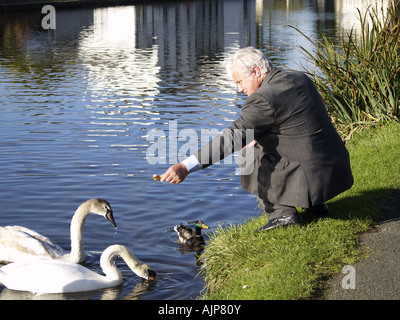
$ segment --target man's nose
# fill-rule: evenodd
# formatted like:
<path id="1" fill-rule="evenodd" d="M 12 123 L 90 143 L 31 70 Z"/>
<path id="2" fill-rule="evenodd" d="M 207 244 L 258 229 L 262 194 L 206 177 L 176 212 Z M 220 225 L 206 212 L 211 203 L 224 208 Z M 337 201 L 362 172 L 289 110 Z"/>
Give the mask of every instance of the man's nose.
<path id="1" fill-rule="evenodd" d="M 237 89 L 238 93 L 244 92 L 243 91 L 243 87 L 239 84 L 237 84 Z"/>

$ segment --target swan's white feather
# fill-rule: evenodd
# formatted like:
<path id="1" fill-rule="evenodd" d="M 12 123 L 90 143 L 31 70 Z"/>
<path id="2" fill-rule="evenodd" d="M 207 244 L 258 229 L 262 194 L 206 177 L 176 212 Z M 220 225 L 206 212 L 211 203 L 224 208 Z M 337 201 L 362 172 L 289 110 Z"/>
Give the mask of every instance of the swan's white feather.
<path id="1" fill-rule="evenodd" d="M 0 261 L 3 262 L 24 261 L 32 258 L 32 256 L 55 258 L 60 258 L 67 253 L 59 246 L 55 244 L 48 238 L 41 235 L 34 231 L 24 227 L 18 226 L 7 226 L 5 227 L 0 227 Z"/>
<path id="2" fill-rule="evenodd" d="M 51 293 L 74 292 L 95 290 L 114 285 L 104 277 L 78 264 L 72 262 L 61 260 L 54 260 L 46 258 L 33 258 L 28 262 L 18 262 L 10 264 L 0 268 L 0 281 L 9 289 L 21 291 L 29 291 L 35 293 Z"/>
<path id="3" fill-rule="evenodd" d="M 0 281 L 9 289 L 20 291 L 29 291 L 35 293 L 60 293 L 89 291 L 112 287 L 122 283 L 122 276 L 115 264 L 114 260 L 118 255 L 126 262 L 133 272 L 142 277 L 148 278 L 150 266 L 137 259 L 125 246 L 119 245 L 114 245 L 107 248 L 103 253 L 100 260 L 101 266 L 105 275 L 98 274 L 78 264 L 60 259 L 56 260 L 45 258 L 33 258 L 29 261 L 12 263 L 0 268 Z"/>
<path id="4" fill-rule="evenodd" d="M 113 219 L 111 207 L 107 201 L 95 198 L 96 199 L 90 199 L 81 204 L 75 212 L 72 219 L 70 228 L 71 244 L 71 252 L 67 253 L 60 247 L 52 242 L 49 238 L 42 235 L 30 229 L 19 226 L 12 226 L 0 227 L 0 262 L 7 263 L 12 262 L 25 261 L 37 257 L 45 257 L 55 259 L 62 259 L 80 263 L 84 261 L 85 255 L 83 244 L 83 232 L 85 220 L 90 213 L 101 215 L 108 219 L 116 227 Z"/>

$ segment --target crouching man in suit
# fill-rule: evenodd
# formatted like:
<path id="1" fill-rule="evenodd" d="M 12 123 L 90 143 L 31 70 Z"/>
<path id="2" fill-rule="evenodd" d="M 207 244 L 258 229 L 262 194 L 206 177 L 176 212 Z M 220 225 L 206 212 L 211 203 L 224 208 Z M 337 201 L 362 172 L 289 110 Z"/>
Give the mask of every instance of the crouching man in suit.
<path id="1" fill-rule="evenodd" d="M 243 106 L 240 117 L 220 135 L 216 137 L 194 154 L 169 168 L 163 175 L 161 180 L 176 184 L 182 182 L 190 172 L 205 168 L 215 163 L 246 146 L 246 133 L 252 132 L 255 141 L 245 148 L 254 148 L 254 169 L 241 175 L 241 184 L 244 189 L 259 196 L 263 201 L 265 210 L 269 215 L 269 222 L 260 230 L 269 230 L 281 226 L 300 224 L 302 219 L 295 207 L 307 208 L 321 216 L 328 216 L 332 214 L 324 202 L 353 186 L 353 181 L 348 152 L 330 120 L 320 95 L 310 79 L 303 72 L 293 72 L 276 69 L 262 52 L 251 47 L 239 50 L 229 62 L 227 68 L 228 72 L 237 86 L 238 92 L 244 92 L 248 97 Z"/>

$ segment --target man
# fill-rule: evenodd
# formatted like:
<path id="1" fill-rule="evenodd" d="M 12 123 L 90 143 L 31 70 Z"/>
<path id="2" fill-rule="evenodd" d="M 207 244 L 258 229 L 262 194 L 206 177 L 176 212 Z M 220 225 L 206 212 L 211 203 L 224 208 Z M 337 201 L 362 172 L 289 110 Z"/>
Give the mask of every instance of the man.
<path id="1" fill-rule="evenodd" d="M 244 189 L 257 195 L 263 200 L 265 210 L 269 215 L 269 222 L 260 230 L 269 230 L 281 226 L 300 224 L 302 219 L 295 207 L 307 208 L 321 216 L 327 216 L 331 214 L 324 202 L 350 188 L 353 182 L 348 152 L 330 120 L 320 95 L 310 79 L 303 72 L 292 72 L 279 70 L 273 67 L 270 61 L 257 49 L 249 47 L 238 51 L 228 64 L 227 69 L 237 86 L 238 92 L 244 92 L 248 97 L 242 108 L 241 116 L 227 129 L 194 154 L 183 161 L 170 167 L 163 175 L 161 180 L 176 184 L 182 182 L 188 174 L 199 169 L 204 169 L 245 146 L 245 136 L 251 129 L 255 142 L 245 148 L 254 148 L 254 171 L 241 176 L 241 182 Z"/>

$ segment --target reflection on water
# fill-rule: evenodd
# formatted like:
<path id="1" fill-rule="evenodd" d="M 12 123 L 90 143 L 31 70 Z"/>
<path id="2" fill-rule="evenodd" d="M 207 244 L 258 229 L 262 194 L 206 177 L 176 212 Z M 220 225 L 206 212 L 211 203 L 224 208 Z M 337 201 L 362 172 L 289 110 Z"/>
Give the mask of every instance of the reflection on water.
<path id="1" fill-rule="evenodd" d="M 181 248 L 172 227 L 178 223 L 201 219 L 215 228 L 222 222 L 239 223 L 248 218 L 260 214 L 255 198 L 241 189 L 234 162 L 221 164 L 189 176 L 180 186 L 152 181 L 152 173 L 160 174 L 177 158 L 172 152 L 155 164 L 148 164 L 146 152 L 153 142 L 148 133 L 157 129 L 163 136 L 158 137 L 170 145 L 169 130 L 171 123 L 176 124 L 178 134 L 175 148 L 178 150 L 188 142 L 185 129 L 196 130 L 200 140 L 202 129 L 221 131 L 239 116 L 245 97 L 235 93 L 235 88 L 225 75 L 226 60 L 241 46 L 256 46 L 268 54 L 275 63 L 295 68 L 303 62 L 299 47 L 309 45 L 289 25 L 297 26 L 307 34 L 317 36 L 317 29 L 332 37 L 343 27 L 348 29 L 355 21 L 349 13 L 354 10 L 354 1 L 225 0 L 221 1 L 204 0 L 75 10 L 57 10 L 57 30 L 42 30 L 39 12 L 7 12 L 0 15 L 0 174 L 2 209 L 0 213 L 0 225 L 23 225 L 44 234 L 66 249 L 70 249 L 69 224 L 73 213 L 80 203 L 92 197 L 101 197 L 111 202 L 118 227 L 117 231 L 100 219 L 89 217 L 85 226 L 85 248 L 90 254 L 86 262 L 88 267 L 100 273 L 99 255 L 108 245 L 119 243 L 128 246 L 138 258 L 150 264 L 157 272 L 159 279 L 154 285 L 142 280 L 132 273 L 122 260 L 116 262 L 124 277 L 123 286 L 96 292 L 65 295 L 38 296 L 2 289 L 1 299 L 196 299 L 203 286 L 195 253 Z M 282 51 L 271 50 L 268 46 L 276 47 Z"/>

